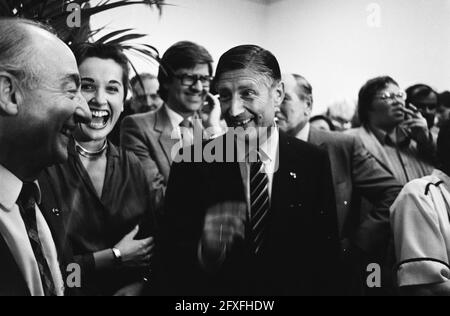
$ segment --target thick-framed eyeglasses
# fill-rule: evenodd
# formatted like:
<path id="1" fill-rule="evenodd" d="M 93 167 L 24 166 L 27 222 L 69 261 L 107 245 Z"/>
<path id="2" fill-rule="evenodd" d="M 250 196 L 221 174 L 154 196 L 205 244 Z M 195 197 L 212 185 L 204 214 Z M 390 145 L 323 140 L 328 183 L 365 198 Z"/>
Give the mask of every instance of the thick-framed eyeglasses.
<path id="1" fill-rule="evenodd" d="M 212 76 L 194 75 L 186 74 L 183 74 L 179 75 L 175 75 L 174 77 L 180 80 L 181 84 L 185 86 L 191 86 L 195 85 L 199 80 L 204 87 L 209 87 L 211 82 L 214 78 Z"/>
<path id="2" fill-rule="evenodd" d="M 391 100 L 399 99 L 405 101 L 407 96 L 406 93 L 403 91 L 402 91 L 394 93 L 395 92 L 385 92 L 377 95 L 375 96 L 384 101 Z"/>

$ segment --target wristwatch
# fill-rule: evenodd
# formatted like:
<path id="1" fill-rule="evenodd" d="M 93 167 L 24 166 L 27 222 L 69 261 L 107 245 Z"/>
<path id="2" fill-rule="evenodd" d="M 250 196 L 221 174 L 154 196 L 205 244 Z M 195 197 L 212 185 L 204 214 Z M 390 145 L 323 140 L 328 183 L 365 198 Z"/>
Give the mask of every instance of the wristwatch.
<path id="1" fill-rule="evenodd" d="M 112 248 L 112 250 L 116 263 L 118 264 L 122 263 L 122 256 L 120 250 L 116 248 Z"/>

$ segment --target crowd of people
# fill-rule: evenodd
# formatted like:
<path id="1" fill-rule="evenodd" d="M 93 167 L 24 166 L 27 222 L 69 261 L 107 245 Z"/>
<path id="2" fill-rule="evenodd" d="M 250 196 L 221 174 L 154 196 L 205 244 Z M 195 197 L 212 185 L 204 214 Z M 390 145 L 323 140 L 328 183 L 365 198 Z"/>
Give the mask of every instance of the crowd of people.
<path id="1" fill-rule="evenodd" d="M 439 93 L 423 83 L 404 90 L 391 76 L 374 77 L 361 86 L 354 123 L 328 115 L 313 116 L 313 87 L 304 76 L 281 69 L 277 59 L 270 51 L 255 45 L 240 45 L 223 53 L 216 65 L 206 47 L 187 41 L 177 42 L 163 54 L 158 75 L 138 74 L 130 80 L 129 61 L 119 45 L 84 42 L 69 49 L 48 27 L 26 19 L 1 19 L 0 28 L 0 166 L 0 295 L 31 296 L 137 296 L 142 295 L 219 296 L 346 295 L 450 295 L 450 92 Z M 369 282 L 368 266 L 380 266 L 378 287 Z"/>

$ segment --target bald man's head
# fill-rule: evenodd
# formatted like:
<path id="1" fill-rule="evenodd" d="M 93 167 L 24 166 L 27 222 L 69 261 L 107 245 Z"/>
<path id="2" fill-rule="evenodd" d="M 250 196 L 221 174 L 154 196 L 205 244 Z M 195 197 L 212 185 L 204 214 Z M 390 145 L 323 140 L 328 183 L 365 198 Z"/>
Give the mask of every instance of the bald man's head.
<path id="1" fill-rule="evenodd" d="M 33 58 L 39 46 L 36 42 L 36 34 L 44 35 L 50 38 L 57 39 L 52 29 L 39 23 L 33 21 L 22 19 L 14 19 L 8 18 L 6 19 L 0 19 L 0 28 L 2 31 L 0 34 L 0 72 L 5 71 L 15 76 L 21 86 L 29 88 L 36 86 L 40 79 L 38 68 L 40 66 L 39 59 Z"/>

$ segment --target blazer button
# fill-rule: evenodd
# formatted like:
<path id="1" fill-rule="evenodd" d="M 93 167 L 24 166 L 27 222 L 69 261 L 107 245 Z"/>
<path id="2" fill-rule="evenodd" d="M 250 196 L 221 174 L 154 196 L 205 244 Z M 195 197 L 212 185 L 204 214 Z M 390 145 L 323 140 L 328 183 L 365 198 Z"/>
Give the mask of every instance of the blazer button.
<path id="1" fill-rule="evenodd" d="M 344 201 L 344 205 L 347 206 L 348 205 L 348 201 Z"/>
<path id="2" fill-rule="evenodd" d="M 52 208 L 52 213 L 57 216 L 60 216 L 60 211 L 58 209 L 54 208 L 53 210 Z"/>

